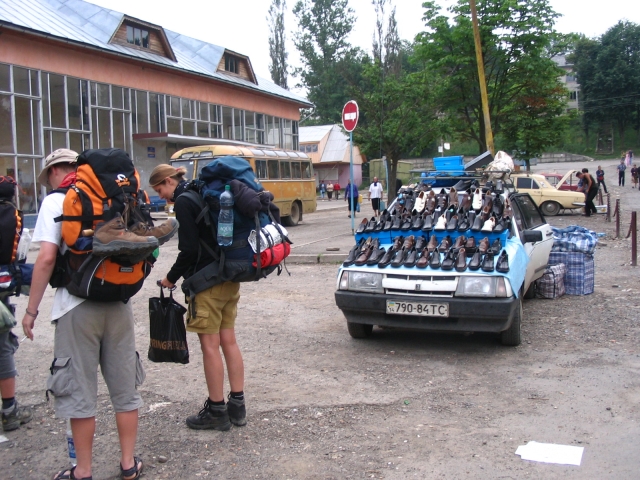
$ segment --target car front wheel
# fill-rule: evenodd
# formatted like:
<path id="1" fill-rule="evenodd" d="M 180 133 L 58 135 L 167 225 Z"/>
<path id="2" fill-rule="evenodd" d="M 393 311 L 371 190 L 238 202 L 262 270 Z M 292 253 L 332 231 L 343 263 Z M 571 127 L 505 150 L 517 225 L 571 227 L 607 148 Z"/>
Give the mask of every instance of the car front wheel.
<path id="1" fill-rule="evenodd" d="M 506 330 L 501 333 L 501 343 L 506 346 L 516 346 L 520 345 L 521 341 L 521 324 L 523 312 L 522 305 L 522 299 L 520 296 L 518 306 L 510 327 Z"/>
<path id="2" fill-rule="evenodd" d="M 350 322 L 347 322 L 347 326 L 349 334 L 353 338 L 360 339 L 367 338 L 372 334 L 373 325 L 367 324 L 362 324 Z"/>

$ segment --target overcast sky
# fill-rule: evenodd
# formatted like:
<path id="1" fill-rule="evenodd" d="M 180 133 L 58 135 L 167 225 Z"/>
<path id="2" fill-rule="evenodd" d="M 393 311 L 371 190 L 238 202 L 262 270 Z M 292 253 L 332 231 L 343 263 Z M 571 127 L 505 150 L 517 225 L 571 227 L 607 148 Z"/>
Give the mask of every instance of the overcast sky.
<path id="1" fill-rule="evenodd" d="M 88 0 L 92 3 L 159 25 L 164 28 L 233 50 L 248 56 L 257 75 L 270 79 L 268 45 L 269 27 L 266 19 L 271 0 L 181 0 L 174 2 L 151 0 Z M 640 25 L 640 0 L 550 0 L 552 7 L 563 16 L 557 21 L 556 29 L 562 33 L 577 32 L 592 37 L 599 36 L 623 18 Z M 370 0 L 349 0 L 349 5 L 354 9 L 357 20 L 350 38 L 352 44 L 370 52 L 375 21 L 375 13 Z M 400 38 L 411 40 L 424 28 L 422 0 L 394 0 Z M 290 66 L 297 67 L 298 57 L 292 39 L 297 26 L 295 17 L 290 13 L 297 0 L 287 0 L 289 14 L 285 20 Z M 439 0 L 443 7 L 451 5 L 454 0 Z"/>

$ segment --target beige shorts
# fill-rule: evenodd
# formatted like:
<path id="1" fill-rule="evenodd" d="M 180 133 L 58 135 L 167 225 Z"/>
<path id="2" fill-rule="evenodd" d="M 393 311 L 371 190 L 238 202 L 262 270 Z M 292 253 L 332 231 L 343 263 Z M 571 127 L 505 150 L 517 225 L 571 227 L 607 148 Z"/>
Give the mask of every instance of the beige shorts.
<path id="1" fill-rule="evenodd" d="M 221 329 L 230 329 L 234 328 L 238 301 L 240 297 L 240 284 L 235 282 L 227 282 L 214 286 L 195 295 L 195 301 L 196 313 L 195 318 L 188 315 L 186 331 L 205 334 L 215 334 L 219 333 Z"/>

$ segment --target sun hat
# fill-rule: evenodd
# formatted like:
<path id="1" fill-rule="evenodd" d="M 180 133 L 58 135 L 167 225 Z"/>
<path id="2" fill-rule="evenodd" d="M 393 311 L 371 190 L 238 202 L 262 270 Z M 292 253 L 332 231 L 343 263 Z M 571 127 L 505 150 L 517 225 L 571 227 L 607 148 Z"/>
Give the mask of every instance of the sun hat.
<path id="1" fill-rule="evenodd" d="M 50 186 L 48 179 L 48 171 L 51 166 L 61 163 L 76 163 L 77 161 L 78 153 L 69 149 L 62 148 L 56 150 L 46 157 L 44 166 L 37 179 L 40 184 Z"/>

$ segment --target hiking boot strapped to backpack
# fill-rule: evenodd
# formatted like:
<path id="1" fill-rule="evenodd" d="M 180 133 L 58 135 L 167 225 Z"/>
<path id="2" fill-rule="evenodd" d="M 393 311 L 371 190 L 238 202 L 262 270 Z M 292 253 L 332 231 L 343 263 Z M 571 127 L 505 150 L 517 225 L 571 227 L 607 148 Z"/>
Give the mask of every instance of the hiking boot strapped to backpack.
<path id="1" fill-rule="evenodd" d="M 77 162 L 76 183 L 67 190 L 63 206 L 63 214 L 55 220 L 62 221 L 62 238 L 70 249 L 64 254 L 67 277 L 63 283 L 56 286 L 65 286 L 72 295 L 96 301 L 126 301 L 139 291 L 155 260 L 151 254 L 158 246 L 158 239 L 152 236 L 140 236 L 128 230 L 128 226 L 142 222 L 152 227 L 148 198 L 145 192 L 140 189 L 140 178 L 128 154 L 120 149 L 91 149 L 80 153 Z"/>

